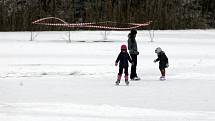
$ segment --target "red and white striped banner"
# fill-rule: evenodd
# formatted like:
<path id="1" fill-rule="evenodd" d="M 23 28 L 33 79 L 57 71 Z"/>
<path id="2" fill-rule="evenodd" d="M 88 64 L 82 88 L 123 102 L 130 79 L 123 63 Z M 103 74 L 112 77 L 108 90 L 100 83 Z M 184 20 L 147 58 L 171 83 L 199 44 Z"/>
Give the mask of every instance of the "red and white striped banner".
<path id="1" fill-rule="evenodd" d="M 142 24 L 140 23 L 126 23 L 132 27 L 120 27 L 106 26 L 102 26 L 98 24 L 103 24 L 112 23 L 117 24 L 117 22 L 106 22 L 90 23 L 68 23 L 63 20 L 59 18 L 53 17 L 48 17 L 46 18 L 39 19 L 31 23 L 34 24 L 40 25 L 51 26 L 61 26 L 65 27 L 78 28 L 92 28 L 99 29 L 116 30 L 125 30 L 136 29 L 141 27 L 151 25 L 149 24 L 153 21 L 149 21 L 147 22 Z M 61 21 L 57 23 L 45 22 L 49 20 L 50 20 L 53 19 L 59 21 Z"/>

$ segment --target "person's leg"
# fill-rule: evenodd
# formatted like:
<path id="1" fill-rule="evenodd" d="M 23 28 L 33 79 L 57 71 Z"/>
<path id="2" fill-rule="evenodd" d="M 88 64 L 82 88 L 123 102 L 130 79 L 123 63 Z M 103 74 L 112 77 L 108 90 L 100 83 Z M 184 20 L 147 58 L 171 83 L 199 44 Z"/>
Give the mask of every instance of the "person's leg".
<path id="1" fill-rule="evenodd" d="M 119 80 L 120 82 L 121 78 L 123 71 L 123 67 L 119 67 L 119 71 L 117 79 L 118 82 Z"/>
<path id="2" fill-rule="evenodd" d="M 131 70 L 130 79 L 134 79 L 132 78 L 137 77 L 136 69 L 137 63 L 137 55 L 133 54 L 131 54 L 132 62 L 133 60 L 133 65 L 131 66 Z"/>
<path id="3" fill-rule="evenodd" d="M 160 68 L 161 76 L 165 77 L 165 69 L 164 68 Z"/>
<path id="4" fill-rule="evenodd" d="M 127 80 L 128 82 L 128 67 L 126 67 L 124 68 L 125 78 L 125 82 Z"/>
<path id="5" fill-rule="evenodd" d="M 134 55 L 133 59 L 134 57 L 134 77 L 137 77 L 136 69 L 137 65 L 137 55 Z"/>
<path id="6" fill-rule="evenodd" d="M 123 68 L 121 67 L 119 67 L 119 72 L 117 76 L 117 81 L 115 82 L 117 86 L 118 85 L 119 85 L 121 78 L 123 70 Z"/>
<path id="7" fill-rule="evenodd" d="M 165 69 L 166 68 L 162 69 L 162 76 L 165 77 Z"/>
<path id="8" fill-rule="evenodd" d="M 165 80 L 165 68 L 160 68 L 161 75 L 160 80 Z"/>
<path id="9" fill-rule="evenodd" d="M 128 76 L 128 67 L 126 67 L 124 68 L 125 78 L 125 82 L 128 86 L 129 85 Z"/>

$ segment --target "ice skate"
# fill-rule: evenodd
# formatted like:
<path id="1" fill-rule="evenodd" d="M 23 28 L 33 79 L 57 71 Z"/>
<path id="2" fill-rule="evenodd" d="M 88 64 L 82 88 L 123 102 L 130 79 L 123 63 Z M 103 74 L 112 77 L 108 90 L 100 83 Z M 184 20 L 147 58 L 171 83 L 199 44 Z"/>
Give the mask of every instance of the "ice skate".
<path id="1" fill-rule="evenodd" d="M 129 85 L 128 76 L 126 74 L 125 78 L 125 82 L 127 86 Z"/>
<path id="2" fill-rule="evenodd" d="M 128 80 L 126 81 L 125 82 L 127 86 L 129 85 L 129 81 Z"/>
<path id="3" fill-rule="evenodd" d="M 134 81 L 135 79 L 136 81 L 141 79 L 138 77 L 134 77 Z"/>
<path id="4" fill-rule="evenodd" d="M 162 81 L 166 80 L 165 76 L 161 76 L 160 79 L 160 81 Z"/>
<path id="5" fill-rule="evenodd" d="M 114 83 L 118 86 L 120 82 L 119 80 L 118 80 Z"/>
<path id="6" fill-rule="evenodd" d="M 117 85 L 119 85 L 121 79 L 121 75 L 118 75 L 117 77 L 117 81 L 114 83 Z"/>

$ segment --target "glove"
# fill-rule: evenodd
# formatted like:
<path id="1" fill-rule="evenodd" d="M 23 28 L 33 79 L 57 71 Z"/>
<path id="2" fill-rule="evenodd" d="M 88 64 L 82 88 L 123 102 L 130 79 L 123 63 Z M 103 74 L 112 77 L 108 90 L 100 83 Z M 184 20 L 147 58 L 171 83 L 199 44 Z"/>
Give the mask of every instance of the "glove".
<path id="1" fill-rule="evenodd" d="M 119 63 L 115 62 L 115 66 L 119 65 L 117 64 Z"/>
<path id="2" fill-rule="evenodd" d="M 156 59 L 152 62 L 156 63 L 158 61 Z"/>
<path id="3" fill-rule="evenodd" d="M 134 54 L 139 55 L 139 52 L 138 51 L 134 51 Z"/>

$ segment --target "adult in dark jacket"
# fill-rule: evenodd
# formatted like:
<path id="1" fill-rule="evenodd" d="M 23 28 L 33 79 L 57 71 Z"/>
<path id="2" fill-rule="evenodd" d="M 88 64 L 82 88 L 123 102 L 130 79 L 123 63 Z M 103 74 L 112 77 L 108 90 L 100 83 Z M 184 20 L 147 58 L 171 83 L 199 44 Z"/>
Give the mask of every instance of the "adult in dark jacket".
<path id="1" fill-rule="evenodd" d="M 159 47 L 158 46 L 155 50 L 156 55 L 157 53 L 158 58 L 154 60 L 154 62 L 158 62 L 159 60 L 159 69 L 161 73 L 160 81 L 161 80 L 165 80 L 165 67 L 166 69 L 169 65 L 168 58 L 165 53 L 166 52 L 162 51 L 163 50 Z"/>
<path id="2" fill-rule="evenodd" d="M 137 55 L 139 54 L 137 46 L 137 43 L 135 37 L 136 39 L 137 30 L 133 29 L 132 29 L 129 34 L 128 37 L 128 49 L 132 59 L 133 63 L 133 65 L 131 67 L 130 79 L 133 80 L 137 80 L 141 79 L 137 76 L 136 70 L 137 64 Z"/>
<path id="3" fill-rule="evenodd" d="M 118 61 L 119 63 L 119 71 L 116 83 L 116 85 L 119 85 L 123 71 L 124 68 L 125 78 L 125 82 L 128 86 L 129 83 L 128 78 L 128 65 L 129 67 L 128 60 L 131 64 L 132 62 L 132 60 L 130 56 L 127 51 L 127 47 L 126 45 L 122 45 L 121 47 L 121 51 L 118 56 L 115 62 L 115 66 L 116 66 L 118 65 Z"/>

